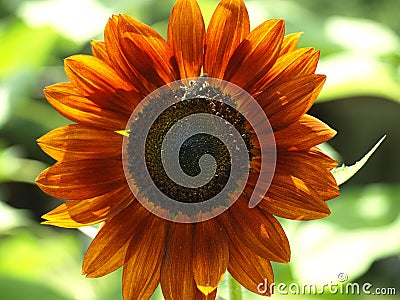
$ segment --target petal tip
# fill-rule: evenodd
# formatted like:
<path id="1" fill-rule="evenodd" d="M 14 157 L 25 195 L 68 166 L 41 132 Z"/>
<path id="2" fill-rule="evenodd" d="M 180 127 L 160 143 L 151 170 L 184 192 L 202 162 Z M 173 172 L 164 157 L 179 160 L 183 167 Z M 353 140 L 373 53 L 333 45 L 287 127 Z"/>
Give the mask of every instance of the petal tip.
<path id="1" fill-rule="evenodd" d="M 216 287 L 209 285 L 197 285 L 198 290 L 200 290 L 200 292 L 206 296 L 207 296 L 213 292 L 216 288 Z"/>
<path id="2" fill-rule="evenodd" d="M 281 29 L 284 29 L 285 27 L 285 23 L 284 19 L 280 18 L 276 18 L 271 20 L 274 22 L 273 27 L 277 27 Z"/>

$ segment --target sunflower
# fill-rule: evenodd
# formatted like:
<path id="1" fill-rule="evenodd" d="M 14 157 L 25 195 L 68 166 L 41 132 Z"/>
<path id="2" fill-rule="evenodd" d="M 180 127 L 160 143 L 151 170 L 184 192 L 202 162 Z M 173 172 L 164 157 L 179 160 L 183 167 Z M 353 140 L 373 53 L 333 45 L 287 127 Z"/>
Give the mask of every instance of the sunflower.
<path id="1" fill-rule="evenodd" d="M 227 270 L 243 286 L 254 293 L 262 294 L 257 287 L 267 279 L 269 284 L 274 281 L 271 261 L 286 263 L 290 260 L 290 247 L 284 231 L 275 216 L 299 220 L 318 219 L 331 213 L 325 201 L 338 196 L 338 187 L 330 171 L 338 164 L 316 146 L 334 137 L 335 132 L 321 121 L 306 114 L 316 99 L 325 81 L 325 75 L 315 74 L 320 52 L 312 48 L 297 48 L 299 33 L 284 35 L 284 21 L 279 19 L 267 20 L 250 32 L 248 13 L 243 0 L 223 0 L 218 4 L 206 31 L 200 8 L 195 0 L 177 0 L 170 15 L 167 41 L 150 27 L 126 15 L 111 16 L 104 31 L 104 41 L 92 41 L 92 55 L 76 55 L 65 59 L 65 71 L 70 82 L 53 84 L 43 90 L 47 100 L 61 115 L 76 123 L 55 129 L 38 139 L 39 147 L 58 162 L 38 175 L 37 184 L 46 194 L 68 200 L 44 216 L 45 224 L 73 228 L 102 223 L 101 228 L 89 247 L 83 260 L 83 274 L 89 277 L 101 277 L 123 266 L 123 299 L 148 299 L 160 283 L 165 299 L 215 299 L 218 286 Z M 167 181 L 157 157 L 153 158 L 160 134 L 170 128 L 166 124 L 193 112 L 204 112 L 225 117 L 244 138 L 248 154 L 249 174 L 240 195 L 216 215 L 196 222 L 174 222 L 174 216 L 162 218 L 142 203 L 135 192 L 143 170 L 135 169 L 135 152 L 130 150 L 136 140 L 130 115 L 142 104 L 141 118 L 152 114 L 154 103 L 189 92 L 196 83 L 191 81 L 186 88 L 157 92 L 170 83 L 188 78 L 215 79 L 237 86 L 250 95 L 261 107 L 272 129 L 276 158 L 269 188 L 256 207 L 250 209 L 248 203 L 259 182 L 263 180 L 261 143 L 263 139 L 242 115 L 214 99 L 223 92 L 225 98 L 233 99 L 234 95 L 211 87 L 206 100 L 194 97 L 193 101 L 179 102 L 174 109 L 163 114 L 151 131 L 150 144 L 146 144 L 146 163 L 159 187 L 179 202 L 196 203 L 212 197 L 218 182 L 200 191 L 175 190 Z M 199 153 L 192 149 L 197 145 L 210 145 L 219 161 L 226 158 L 223 145 L 198 137 L 187 145 L 188 172 L 194 169 L 191 160 L 198 160 Z M 221 178 L 229 174 L 223 162 L 215 167 Z M 148 192 L 145 198 L 155 206 L 160 205 Z M 236 108 L 246 107 L 246 102 L 240 102 Z M 273 292 L 269 289 L 261 295 L 269 295 Z M 128 156 L 128 165 L 122 158 Z"/>

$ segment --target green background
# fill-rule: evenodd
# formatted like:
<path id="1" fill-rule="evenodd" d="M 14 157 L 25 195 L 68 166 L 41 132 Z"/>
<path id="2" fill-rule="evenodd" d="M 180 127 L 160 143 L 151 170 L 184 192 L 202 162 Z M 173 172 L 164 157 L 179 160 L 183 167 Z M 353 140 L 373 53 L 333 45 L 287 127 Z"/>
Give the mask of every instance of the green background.
<path id="1" fill-rule="evenodd" d="M 303 31 L 300 46 L 321 49 L 319 72 L 327 74 L 328 79 L 319 99 L 310 112 L 338 131 L 337 135 L 325 148 L 342 163 L 351 164 L 358 160 L 386 133 L 387 138 L 361 171 L 342 186 L 341 196 L 329 202 L 332 212 L 331 216 L 323 220 L 304 222 L 281 220 L 291 243 L 292 253 L 291 263 L 286 265 L 274 264 L 276 282 L 289 284 L 293 282 L 323 284 L 338 280 L 338 274 L 345 273 L 348 277 L 346 282 L 357 283 L 370 282 L 375 287 L 394 287 L 400 295 L 400 43 L 399 1 L 395 0 L 349 0 L 345 1 L 309 0 L 285 1 L 275 0 L 249 1 L 247 3 L 253 27 L 270 17 L 285 18 L 287 26 L 286 33 Z M 121 299 L 121 271 L 99 279 L 85 279 L 81 274 L 80 265 L 90 239 L 79 231 L 55 228 L 39 225 L 40 216 L 62 202 L 45 195 L 34 183 L 35 177 L 45 168 L 54 162 L 37 147 L 35 140 L 45 133 L 69 122 L 54 111 L 44 98 L 42 92 L 45 86 L 66 80 L 63 68 L 63 59 L 73 54 L 84 53 L 90 54 L 90 39 L 103 39 L 102 32 L 109 16 L 119 13 L 126 13 L 154 27 L 165 36 L 168 17 L 174 1 L 57 0 L 47 1 L 0 0 L 0 266 L 0 300 L 96 300 Z M 291 296 L 299 299 L 314 298 L 353 298 L 368 299 L 377 295 L 333 295 L 326 291 L 323 295 L 311 296 L 307 295 Z M 207 24 L 218 1 L 205 0 L 199 2 Z M 219 290 L 219 299 L 228 299 L 227 285 L 225 279 Z M 261 299 L 246 291 L 242 299 Z M 288 297 L 276 294 L 275 299 Z M 399 295 L 384 298 L 398 299 Z M 160 298 L 159 291 L 153 299 Z"/>

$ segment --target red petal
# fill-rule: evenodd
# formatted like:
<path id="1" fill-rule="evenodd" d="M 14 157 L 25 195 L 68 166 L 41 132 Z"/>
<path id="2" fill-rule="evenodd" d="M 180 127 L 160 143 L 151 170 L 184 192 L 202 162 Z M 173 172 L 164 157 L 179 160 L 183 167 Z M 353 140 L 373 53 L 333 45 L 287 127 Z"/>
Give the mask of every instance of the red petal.
<path id="1" fill-rule="evenodd" d="M 258 207 L 264 211 L 282 217 L 292 219 L 316 219 L 325 217 L 329 215 L 330 211 L 324 200 L 338 196 L 338 187 L 332 175 L 329 171 L 332 167 L 336 165 L 332 159 L 313 149 L 309 152 L 279 152 L 277 163 L 273 180 L 271 185 L 264 200 L 259 203 Z M 249 181 L 250 186 L 255 181 Z"/>
<path id="2" fill-rule="evenodd" d="M 124 265 L 123 274 L 123 295 L 125 300 L 132 300 L 149 299 L 158 285 L 160 280 L 160 271 L 165 249 L 165 244 L 169 223 L 153 215 L 149 215 L 137 228 L 133 234 L 127 253 Z"/>
<path id="3" fill-rule="evenodd" d="M 229 240 L 229 249 L 230 257 L 228 270 L 231 275 L 243 286 L 247 289 L 257 294 L 268 296 L 272 293 L 271 289 L 269 288 L 274 281 L 274 276 L 270 261 L 257 255 L 246 246 L 242 241 L 240 237 L 235 237 Z"/>
<path id="4" fill-rule="evenodd" d="M 44 93 L 50 104 L 62 115 L 70 120 L 81 124 L 98 127 L 115 131 L 125 129 L 129 116 L 128 114 L 123 114 L 120 112 L 115 111 L 115 108 L 109 107 L 101 107 L 93 101 L 81 96 L 72 85 L 71 83 L 60 83 L 45 88 Z"/>
<path id="5" fill-rule="evenodd" d="M 36 181 L 39 187 L 45 192 L 55 197 L 71 200 L 83 200 L 103 195 L 108 193 L 119 187 L 122 183 L 126 181 L 121 161 L 105 159 L 106 160 L 95 159 L 91 160 L 69 161 L 57 163 L 53 166 L 46 169 L 39 175 Z"/>
<path id="6" fill-rule="evenodd" d="M 299 120 L 301 116 L 307 112 L 315 101 L 326 79 L 325 75 L 312 74 L 307 76 L 298 78 L 280 85 L 272 89 L 271 88 L 254 98 L 259 102 L 267 116 L 274 131 L 280 130 L 290 125 Z"/>
<path id="7" fill-rule="evenodd" d="M 257 82 L 267 73 L 274 64 L 279 54 L 284 32 L 284 24 L 283 20 L 277 19 L 273 19 L 265 22 L 252 31 L 240 44 L 230 59 L 224 75 L 224 79 L 238 85 L 252 94 Z"/>
<path id="8" fill-rule="evenodd" d="M 338 166 L 338 162 L 324 153 L 317 147 L 313 147 L 309 149 L 308 149 L 306 153 L 313 155 L 314 157 L 319 159 L 319 163 L 323 165 L 326 168 L 330 170 Z"/>
<path id="9" fill-rule="evenodd" d="M 173 50 L 177 61 L 181 78 L 191 78 L 200 76 L 200 72 L 203 64 L 203 56 L 205 40 L 205 28 L 203 18 L 199 6 L 195 0 L 178 0 L 175 4 L 171 13 L 168 26 L 168 42 Z"/>
<path id="10" fill-rule="evenodd" d="M 303 115 L 298 121 L 283 129 L 275 132 L 274 133 L 276 144 L 278 148 L 289 151 L 306 150 L 312 147 L 320 144 L 327 141 L 336 135 L 336 131 L 332 129 L 327 125 L 321 121 L 309 115 Z"/>
<path id="11" fill-rule="evenodd" d="M 106 49 L 105 43 L 102 41 L 91 40 L 93 41 L 91 43 L 93 56 L 101 60 L 105 63 L 109 65 L 111 65 Z"/>
<path id="12" fill-rule="evenodd" d="M 193 241 L 195 225 L 193 224 L 172 223 L 168 240 L 169 240 L 161 269 L 161 287 L 165 300 L 185 299 L 186 300 L 197 300 L 196 295 L 198 291 L 194 279 L 192 259 L 193 259 Z"/>
<path id="13" fill-rule="evenodd" d="M 297 78 L 308 75 L 314 73 L 317 66 L 318 61 L 319 57 L 319 51 L 316 51 L 312 48 L 302 48 L 291 52 L 278 58 L 276 62 L 269 72 L 260 81 L 259 90 L 263 90 L 266 88 L 270 89 L 277 85 L 279 85 Z"/>
<path id="14" fill-rule="evenodd" d="M 242 0 L 223 0 L 218 5 L 212 17 L 207 30 L 206 47 L 204 65 L 204 72 L 208 74 L 211 77 L 218 78 L 222 78 L 229 61 L 232 55 L 238 46 L 249 33 L 250 31 L 250 25 L 248 13 L 245 5 Z"/>
<path id="15" fill-rule="evenodd" d="M 280 56 L 282 56 L 286 54 L 295 50 L 296 50 L 298 43 L 298 41 L 302 33 L 298 32 L 299 33 L 293 33 L 285 36 L 282 43 L 281 49 Z"/>
<path id="16" fill-rule="evenodd" d="M 140 92 L 142 96 L 147 96 L 148 92 L 138 80 L 137 76 L 131 69 L 128 62 L 124 52 L 123 51 L 120 44 L 120 33 L 119 33 L 121 25 L 119 23 L 119 16 L 113 15 L 108 21 L 105 28 L 104 33 L 105 43 L 107 54 L 111 63 L 113 67 L 120 75 L 120 76 L 125 78 Z"/>
<path id="17" fill-rule="evenodd" d="M 339 195 L 337 185 L 330 171 L 338 163 L 315 148 L 311 148 L 308 152 L 279 152 L 277 160 L 277 164 L 272 182 L 266 195 L 257 207 L 266 213 L 270 213 L 277 216 L 290 219 L 305 220 L 322 218 L 328 216 L 330 212 L 329 208 L 324 201 L 330 199 Z M 253 189 L 259 174 L 251 173 L 245 191 L 245 195 L 250 195 Z"/>
<path id="18" fill-rule="evenodd" d="M 207 221 L 198 223 L 197 222 L 195 231 L 193 251 L 193 268 L 194 278 L 198 289 L 206 296 L 212 293 L 217 287 L 224 275 L 228 266 L 229 256 L 229 250 L 225 232 L 216 220 Z"/>
<path id="19" fill-rule="evenodd" d="M 339 195 L 338 191 L 339 189 L 335 180 L 330 170 L 333 166 L 337 166 L 337 163 L 332 159 L 326 156 L 322 156 L 318 153 L 308 152 L 292 152 L 288 153 L 285 153 L 279 156 L 276 171 L 279 174 L 287 174 L 290 172 L 291 176 L 300 179 L 304 182 L 308 189 L 316 191 L 318 199 L 327 200 L 335 197 Z"/>
<path id="20" fill-rule="evenodd" d="M 283 218 L 299 220 L 306 220 L 323 218 L 329 215 L 330 211 L 327 205 L 319 199 L 315 191 L 310 191 L 302 180 L 288 176 L 278 175 L 278 174 L 274 177 L 275 182 L 271 186 L 267 194 L 264 198 L 258 205 L 259 208 L 264 211 Z"/>
<path id="21" fill-rule="evenodd" d="M 58 161 L 66 161 L 87 159 L 94 158 L 98 158 L 102 159 L 107 158 L 112 158 L 116 159 L 121 158 L 122 144 L 123 136 L 112 131 L 99 129 L 92 127 L 74 124 L 61 127 L 51 131 L 40 138 L 37 141 L 42 150 L 50 156 Z"/>
<path id="22" fill-rule="evenodd" d="M 237 200 L 229 209 L 228 211 L 219 217 L 228 235 L 229 239 L 233 240 L 239 237 L 245 245 L 249 248 L 256 254 L 266 259 L 281 262 L 288 262 L 290 258 L 290 247 L 286 235 L 278 221 L 269 213 L 263 213 L 257 208 L 249 208 L 247 203 L 243 197 Z"/>
<path id="23" fill-rule="evenodd" d="M 123 79 L 109 66 L 96 57 L 85 55 L 76 55 L 65 59 L 65 70 L 68 77 L 81 95 L 90 99 L 101 107 L 113 109 L 129 115 L 140 101 L 141 97 L 137 92 L 137 90 Z"/>
<path id="24" fill-rule="evenodd" d="M 109 219 L 121 211 L 135 199 L 131 191 L 127 185 L 124 182 L 120 187 L 106 194 L 100 196 L 85 200 L 73 201 L 69 201 L 65 204 L 71 219 L 79 223 L 86 224 L 95 224 Z"/>
<path id="25" fill-rule="evenodd" d="M 54 209 L 41 217 L 47 221 L 42 222 L 42 224 L 51 225 L 66 228 L 77 228 L 85 226 L 92 225 L 98 223 L 97 220 L 93 222 L 89 223 L 79 223 L 72 219 L 68 211 L 66 204 L 64 203 Z"/>
<path id="26" fill-rule="evenodd" d="M 90 245 L 85 255 L 82 268 L 82 273 L 89 277 L 98 277 L 103 276 L 117 269 L 123 265 L 128 247 L 139 224 L 150 214 L 139 202 L 135 201 L 108 222 L 106 222 Z"/>
<path id="27" fill-rule="evenodd" d="M 164 39 L 152 28 L 126 15 L 119 15 L 110 19 L 106 27 L 105 34 L 106 48 L 111 61 L 120 74 L 123 74 L 140 92 L 144 96 L 159 87 L 165 84 L 178 79 L 179 73 L 173 58 L 173 53 Z"/>

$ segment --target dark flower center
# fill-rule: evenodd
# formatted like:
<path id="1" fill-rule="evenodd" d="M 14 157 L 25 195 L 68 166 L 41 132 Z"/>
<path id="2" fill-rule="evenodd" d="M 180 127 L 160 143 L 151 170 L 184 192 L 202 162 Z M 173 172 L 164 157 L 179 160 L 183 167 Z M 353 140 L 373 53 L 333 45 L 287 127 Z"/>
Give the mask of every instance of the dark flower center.
<path id="1" fill-rule="evenodd" d="M 130 124 L 130 133 L 127 148 L 129 171 L 140 192 L 156 206 L 160 205 L 157 195 L 152 193 L 152 189 L 147 188 L 148 182 L 145 175 L 145 170 L 141 169 L 140 156 L 132 150 L 132 144 L 139 140 L 145 139 L 145 164 L 147 171 L 156 187 L 165 195 L 172 199 L 181 203 L 198 203 L 209 200 L 222 191 L 226 185 L 230 176 L 241 176 L 241 174 L 232 174 L 232 164 L 237 157 L 231 155 L 226 143 L 212 133 L 221 131 L 221 126 L 225 126 L 224 122 L 238 132 L 247 149 L 248 157 L 246 165 L 242 165 L 239 173 L 249 166 L 252 155 L 250 151 L 253 147 L 251 142 L 252 136 L 245 118 L 236 108 L 237 107 L 229 94 L 222 93 L 221 89 L 205 85 L 202 89 L 201 96 L 190 90 L 191 87 L 172 90 L 165 90 L 149 100 L 138 115 L 135 121 Z M 178 145 L 178 166 L 190 179 L 202 174 L 206 176 L 207 182 L 201 186 L 177 183 L 168 175 L 165 166 L 169 159 L 162 159 L 166 151 L 170 151 L 163 146 L 168 134 L 175 131 L 179 132 L 168 143 Z M 185 125 L 178 122 L 195 115 L 212 115 L 223 120 L 223 122 L 208 122 L 209 132 L 198 131 L 188 137 L 184 135 L 196 126 L 189 119 L 187 128 L 180 128 Z M 158 115 L 154 108 L 167 99 L 185 99 L 175 103 Z M 239 148 L 240 144 L 233 134 L 227 134 L 229 139 L 229 147 Z M 141 123 L 146 124 L 146 119 L 154 119 L 147 133 L 139 130 Z"/>

